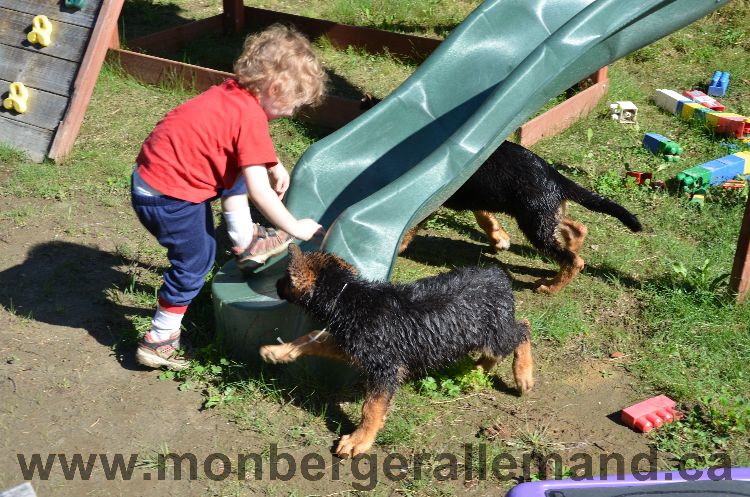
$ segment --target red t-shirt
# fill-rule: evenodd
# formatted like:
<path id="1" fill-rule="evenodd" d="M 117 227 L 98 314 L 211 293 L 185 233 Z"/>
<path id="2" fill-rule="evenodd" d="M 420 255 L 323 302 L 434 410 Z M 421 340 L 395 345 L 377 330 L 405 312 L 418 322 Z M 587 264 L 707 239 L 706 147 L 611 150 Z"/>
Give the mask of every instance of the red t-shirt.
<path id="1" fill-rule="evenodd" d="M 241 87 L 233 78 L 222 83 L 187 101 L 169 112 L 156 126 L 144 143 L 137 159 L 139 176 L 151 187 L 168 196 L 196 203 L 202 202 L 217 195 L 220 188 L 228 189 L 233 186 L 242 166 L 264 164 L 268 167 L 277 164 L 278 160 L 269 132 L 268 118 L 254 95 Z"/>

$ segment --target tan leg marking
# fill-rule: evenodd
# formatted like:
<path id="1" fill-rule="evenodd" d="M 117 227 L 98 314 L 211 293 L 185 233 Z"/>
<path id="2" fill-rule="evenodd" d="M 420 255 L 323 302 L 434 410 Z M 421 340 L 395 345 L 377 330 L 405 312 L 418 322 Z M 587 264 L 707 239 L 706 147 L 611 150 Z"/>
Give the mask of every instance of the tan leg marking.
<path id="1" fill-rule="evenodd" d="M 422 228 L 425 222 L 424 220 L 418 224 L 410 229 L 405 233 L 403 238 L 400 244 L 398 253 L 400 254 L 404 252 L 408 247 L 418 230 Z"/>
<path id="2" fill-rule="evenodd" d="M 516 383 L 521 394 L 525 394 L 532 389 L 534 385 L 533 372 L 533 359 L 531 349 L 531 330 L 529 320 L 523 320 L 522 322 L 528 330 L 528 334 L 526 339 L 518 345 L 514 352 L 513 365 L 513 372 Z"/>
<path id="3" fill-rule="evenodd" d="M 488 211 L 472 211 L 479 225 L 486 234 L 490 241 L 490 244 L 496 252 L 499 251 L 508 249 L 510 246 L 510 236 L 503 229 L 493 213 Z"/>
<path id="4" fill-rule="evenodd" d="M 261 347 L 259 352 L 264 361 L 273 364 L 294 362 L 298 358 L 307 355 L 311 355 L 346 361 L 349 359 L 336 345 L 332 336 L 327 332 L 314 331 L 287 343 L 276 345 L 266 345 Z"/>
<path id="5" fill-rule="evenodd" d="M 362 419 L 356 430 L 352 433 L 342 437 L 337 447 L 336 452 L 338 456 L 343 458 L 356 456 L 369 450 L 373 444 L 377 434 L 384 424 L 388 409 L 390 399 L 388 395 L 380 393 L 375 395 L 368 391 L 362 409 Z"/>

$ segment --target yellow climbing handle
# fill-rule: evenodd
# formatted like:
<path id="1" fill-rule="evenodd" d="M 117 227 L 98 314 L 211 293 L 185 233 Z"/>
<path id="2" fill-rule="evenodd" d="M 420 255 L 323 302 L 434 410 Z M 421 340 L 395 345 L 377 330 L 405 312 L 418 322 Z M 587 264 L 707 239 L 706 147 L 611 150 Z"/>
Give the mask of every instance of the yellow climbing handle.
<path id="1" fill-rule="evenodd" d="M 52 29 L 52 24 L 46 16 L 42 15 L 36 15 L 32 21 L 32 31 L 28 33 L 27 38 L 29 42 L 46 47 L 50 44 Z"/>
<path id="2" fill-rule="evenodd" d="M 28 90 L 21 82 L 14 82 L 10 84 L 9 93 L 9 97 L 3 101 L 3 106 L 9 110 L 14 110 L 19 113 L 25 113 L 27 109 L 27 105 L 29 94 Z"/>

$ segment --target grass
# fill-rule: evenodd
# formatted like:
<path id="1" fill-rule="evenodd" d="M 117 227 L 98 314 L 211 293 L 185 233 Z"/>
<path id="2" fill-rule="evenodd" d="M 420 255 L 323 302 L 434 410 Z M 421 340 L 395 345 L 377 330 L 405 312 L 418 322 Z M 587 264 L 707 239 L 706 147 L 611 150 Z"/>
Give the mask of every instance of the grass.
<path id="1" fill-rule="evenodd" d="M 750 114 L 750 40 L 745 23 L 750 10 L 746 2 L 735 2 L 709 17 L 611 65 L 608 101 L 631 100 L 638 104 L 639 125 L 624 126 L 609 120 L 605 104 L 562 134 L 533 146 L 535 152 L 561 165 L 564 174 L 637 212 L 646 230 L 635 236 L 612 219 L 571 205 L 570 214 L 590 227 L 583 254 L 587 264 L 582 274 L 561 294 L 550 297 L 530 292 L 532 281 L 553 271 L 555 266 L 533 251 L 513 223 L 501 218 L 514 243 L 509 253 L 494 255 L 488 249 L 471 215 L 440 209 L 393 271 L 395 281 L 409 281 L 467 264 L 501 264 L 513 275 L 519 316 L 531 319 L 538 359 L 562 376 L 570 364 L 577 365 L 620 351 L 629 358 L 625 367 L 638 380 L 639 393 L 663 392 L 674 397 L 686 414 L 683 422 L 656 431 L 649 438 L 673 465 L 707 466 L 724 450 L 735 465 L 749 464 L 750 384 L 746 366 L 750 358 L 750 306 L 737 306 L 727 294 L 726 274 L 730 271 L 747 192 L 724 194 L 713 192 L 704 208 L 698 210 L 675 192 L 640 189 L 622 179 L 626 170 L 653 171 L 659 179 L 668 179 L 684 168 L 727 154 L 719 139 L 656 108 L 647 100 L 655 88 L 684 88 L 703 84 L 716 68 L 732 72 L 730 91 L 721 101 L 738 113 Z M 140 144 L 164 113 L 196 93 L 177 85 L 155 87 L 142 85 L 112 66 L 104 66 L 76 146 L 64 164 L 32 164 L 19 152 L 0 146 L 0 196 L 17 199 L 19 205 L 1 212 L 0 218 L 20 228 L 34 222 L 36 202 L 70 202 L 72 227 L 78 211 L 103 206 L 128 210 L 129 178 Z M 280 379 L 278 369 L 257 373 L 234 361 L 214 343 L 213 313 L 207 285 L 188 313 L 184 326 L 197 347 L 197 362 L 184 373 L 163 373 L 162 378 L 204 392 L 204 407 L 216 409 L 245 429 L 267 440 L 282 441 L 292 447 L 323 447 L 360 417 L 361 399 L 342 393 L 327 395 L 309 379 Z M 392 413 L 377 442 L 383 450 L 455 449 L 462 442 L 475 441 L 479 420 L 461 418 L 465 409 L 480 411 L 486 395 L 519 410 L 522 401 L 493 393 L 501 372 L 488 376 L 471 374 L 466 363 L 405 386 L 399 394 Z M 444 36 L 477 2 L 340 0 L 336 1 L 267 0 L 248 4 L 372 27 L 431 36 Z M 108 299 L 142 310 L 130 315 L 131 329 L 121 331 L 121 347 L 128 348 L 148 328 L 153 296 L 167 261 L 162 250 L 142 231 L 123 223 L 117 228 L 130 239 L 117 253 L 128 265 L 125 280 L 109 288 Z M 388 94 L 416 68 L 386 55 L 373 56 L 353 49 L 338 51 L 321 39 L 316 44 L 339 93 L 353 97 L 368 92 L 380 98 Z M 218 1 L 127 1 L 123 21 L 128 37 L 216 13 Z M 283 163 L 291 167 L 309 145 L 328 132 L 293 120 L 274 121 L 271 131 Z M 679 142 L 686 151 L 682 163 L 665 163 L 641 150 L 640 141 L 646 131 L 656 131 Z M 532 425 L 505 441 L 513 449 L 543 453 L 558 447 L 558 435 Z M 215 39 L 189 45 L 180 58 L 226 67 L 237 48 L 211 54 Z M 406 480 L 399 490 L 414 495 L 452 493 L 454 487 Z"/>

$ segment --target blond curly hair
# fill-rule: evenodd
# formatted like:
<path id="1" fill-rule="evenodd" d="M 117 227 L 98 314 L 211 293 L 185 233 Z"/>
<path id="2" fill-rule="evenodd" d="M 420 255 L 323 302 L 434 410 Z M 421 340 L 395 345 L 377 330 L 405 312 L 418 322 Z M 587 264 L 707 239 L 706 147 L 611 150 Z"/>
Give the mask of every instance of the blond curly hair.
<path id="1" fill-rule="evenodd" d="M 245 40 L 242 53 L 233 65 L 235 77 L 241 86 L 258 96 L 273 83 L 277 83 L 279 88 L 278 98 L 280 102 L 291 107 L 319 104 L 323 99 L 327 77 L 308 39 L 293 28 L 279 24 L 275 24 L 263 31 L 249 36 Z"/>

